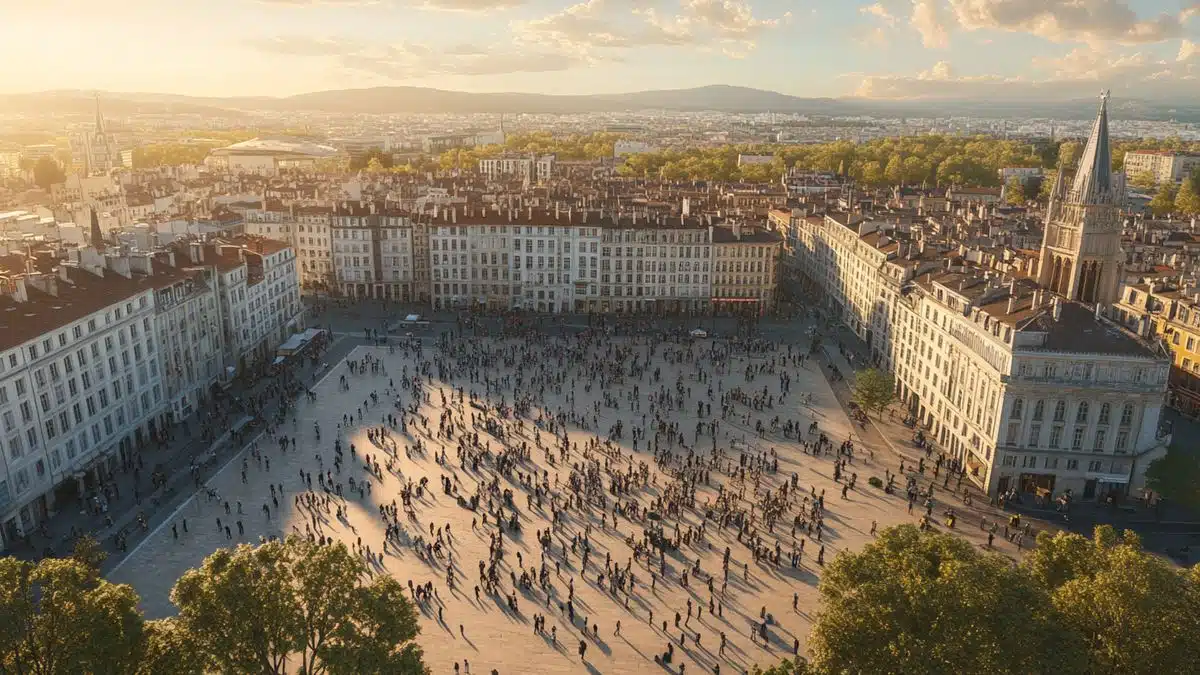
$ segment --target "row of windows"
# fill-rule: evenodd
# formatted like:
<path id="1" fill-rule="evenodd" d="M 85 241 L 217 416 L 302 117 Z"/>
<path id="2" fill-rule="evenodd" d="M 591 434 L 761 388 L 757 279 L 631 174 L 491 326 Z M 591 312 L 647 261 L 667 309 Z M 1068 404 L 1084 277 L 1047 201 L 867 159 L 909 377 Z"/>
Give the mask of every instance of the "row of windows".
<path id="1" fill-rule="evenodd" d="M 1005 441 L 1007 445 L 1015 447 L 1019 446 L 1035 448 L 1043 446 L 1043 428 L 1041 424 L 1030 424 L 1029 433 L 1023 446 L 1020 441 L 1020 424 L 1015 422 L 1009 424 Z M 1065 449 L 1064 442 L 1065 426 L 1055 425 L 1050 428 L 1048 439 L 1045 439 L 1045 447 L 1052 449 Z M 1108 435 L 1108 428 L 1097 428 L 1093 435 L 1091 449 L 1095 452 L 1102 452 L 1107 449 Z M 1083 450 L 1087 427 L 1077 426 L 1071 430 L 1070 450 Z M 1129 430 L 1119 429 L 1115 437 L 1114 451 L 1120 453 L 1127 451 L 1130 438 Z"/>
<path id="2" fill-rule="evenodd" d="M 1081 401 L 1076 405 L 1074 418 L 1077 424 L 1087 424 L 1089 420 L 1090 406 L 1089 401 Z M 1063 400 L 1056 400 L 1053 405 L 1053 413 L 1052 422 L 1065 422 L 1067 415 L 1067 402 Z M 1125 403 L 1121 409 L 1120 426 L 1125 427 L 1131 426 L 1134 418 L 1135 406 L 1131 403 Z M 1111 416 L 1111 403 L 1105 402 L 1099 406 L 1098 425 L 1109 425 Z M 1010 419 L 1019 420 L 1023 418 L 1025 403 L 1022 398 L 1015 398 L 1010 413 Z M 1046 401 L 1039 399 L 1033 404 L 1032 421 L 1040 421 L 1044 419 L 1046 411 Z"/>
<path id="3" fill-rule="evenodd" d="M 1051 470 L 1059 469 L 1059 457 L 1042 457 L 1041 467 L 1039 467 L 1039 457 L 1035 455 L 1020 456 L 1008 453 L 1003 460 L 1003 466 L 1015 468 L 1018 464 L 1018 456 L 1021 469 L 1034 469 L 1041 468 Z M 1106 465 L 1105 460 L 1088 460 L 1087 465 L 1087 471 L 1091 473 L 1103 473 Z M 1116 474 L 1125 474 L 1128 470 L 1128 463 L 1121 461 L 1115 461 L 1109 464 L 1109 473 Z M 1066 470 L 1079 470 L 1079 459 L 1067 458 L 1063 464 Z"/>

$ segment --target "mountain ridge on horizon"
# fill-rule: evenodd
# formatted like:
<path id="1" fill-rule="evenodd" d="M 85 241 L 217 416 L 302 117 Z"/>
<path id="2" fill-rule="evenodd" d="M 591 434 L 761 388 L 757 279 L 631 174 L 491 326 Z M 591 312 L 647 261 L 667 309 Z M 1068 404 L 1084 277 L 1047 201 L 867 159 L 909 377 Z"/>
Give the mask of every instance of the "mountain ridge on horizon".
<path id="1" fill-rule="evenodd" d="M 245 96 L 209 97 L 147 92 L 99 92 L 104 110 L 115 115 L 144 113 L 193 114 L 228 117 L 251 111 L 340 113 L 345 114 L 570 114 L 664 110 L 682 112 L 709 111 L 731 113 L 779 112 L 823 116 L 1041 117 L 1064 119 L 1086 119 L 1095 113 L 1095 99 L 1056 100 L 873 99 L 857 97 L 801 97 L 768 90 L 725 84 L 715 84 L 689 88 L 649 90 L 608 94 L 548 94 L 513 92 L 479 93 L 415 86 L 387 86 L 319 91 L 283 96 Z M 82 113 L 94 109 L 94 92 L 67 89 L 0 96 L 0 113 Z M 1200 121 L 1200 103 L 1168 103 L 1135 99 L 1114 99 L 1110 107 L 1123 119 Z"/>

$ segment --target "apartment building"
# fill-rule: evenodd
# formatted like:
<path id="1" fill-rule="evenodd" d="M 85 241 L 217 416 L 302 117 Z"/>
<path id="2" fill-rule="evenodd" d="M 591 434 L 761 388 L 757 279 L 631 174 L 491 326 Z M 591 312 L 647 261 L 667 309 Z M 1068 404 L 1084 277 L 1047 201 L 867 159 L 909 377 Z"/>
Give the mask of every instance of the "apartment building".
<path id="1" fill-rule="evenodd" d="M 713 227 L 712 301 L 715 311 L 747 315 L 762 315 L 773 310 L 776 303 L 783 238 L 781 234 L 772 230 L 748 228 L 735 221 L 730 227 Z M 685 275 L 689 270 L 693 276 L 702 272 L 684 269 Z"/>
<path id="2" fill-rule="evenodd" d="M 310 206 L 291 204 L 285 207 L 280 202 L 269 206 L 265 197 L 263 208 L 246 210 L 245 215 L 244 234 L 254 237 L 261 237 L 287 244 L 293 248 L 297 257 L 297 270 L 302 290 L 321 291 L 334 287 L 331 281 L 334 277 L 334 268 L 331 245 L 331 227 L 333 209 L 323 206 Z"/>
<path id="3" fill-rule="evenodd" d="M 993 496 L 1011 490 L 1047 497 L 1068 493 L 1075 499 L 1119 498 L 1142 486 L 1146 465 L 1164 452 L 1169 439 L 1160 434 L 1159 422 L 1171 361 L 1164 345 L 1106 318 L 1117 297 L 1110 279 L 1119 274 L 1123 257 L 1112 236 L 1115 210 L 1105 100 L 1070 187 L 1060 179 L 1047 218 L 1038 279 L 1005 277 L 997 271 L 977 268 L 957 250 L 946 251 L 859 214 L 830 214 L 820 220 L 794 217 L 788 225 L 797 227 L 795 265 L 824 293 L 827 309 L 869 343 L 872 360 L 895 373 L 900 401 L 933 444 L 965 468 L 970 479 Z"/>
<path id="4" fill-rule="evenodd" d="M 501 156 L 479 160 L 479 173 L 485 176 L 490 180 L 498 180 L 502 178 L 514 178 L 535 184 L 549 180 L 553 173 L 556 157 L 553 153 L 540 156 L 532 155 L 506 154 Z"/>
<path id="5" fill-rule="evenodd" d="M 641 218 L 635 215 L 631 220 L 621 220 L 613 226 L 601 230 L 599 301 L 588 300 L 589 307 L 594 306 L 601 312 L 632 313 L 652 312 L 661 313 L 709 313 L 712 308 L 712 261 L 714 236 L 711 221 L 686 216 Z"/>
<path id="6" fill-rule="evenodd" d="M 1124 174 L 1132 180 L 1140 174 L 1150 174 L 1156 183 L 1179 183 L 1186 179 L 1194 172 L 1200 170 L 1200 154 L 1168 151 L 1135 151 L 1126 153 L 1124 157 Z"/>
<path id="7" fill-rule="evenodd" d="M 156 278 L 162 279 L 155 289 L 155 333 L 158 337 L 158 352 L 163 379 L 166 413 L 170 422 L 186 419 L 208 400 L 212 386 L 221 381 L 224 367 L 224 333 L 217 288 L 217 269 L 211 265 L 190 266 L 190 259 L 183 252 L 169 251 L 156 253 L 150 261 Z"/>
<path id="8" fill-rule="evenodd" d="M 416 260 L 421 253 L 417 249 L 418 240 L 413 221 L 407 212 L 384 212 L 375 202 L 367 203 L 342 203 L 333 212 L 330 224 L 330 234 L 333 275 L 338 291 L 346 297 L 396 300 L 406 302 L 420 298 Z"/>
<path id="9" fill-rule="evenodd" d="M 293 248 L 283 243 L 260 238 L 240 237 L 216 240 L 209 244 L 192 243 L 187 247 L 191 263 L 197 265 L 211 265 L 215 268 L 224 346 L 224 378 L 266 364 L 274 354 L 274 349 L 293 333 L 305 328 Z"/>
<path id="10" fill-rule="evenodd" d="M 1140 283 L 1124 286 L 1121 290 L 1122 295 L 1118 303 L 1114 305 L 1114 318 L 1132 331 L 1162 339 L 1171 348 L 1172 360 L 1168 396 L 1169 404 L 1186 415 L 1193 416 L 1200 414 L 1200 292 L 1193 288 L 1182 288 L 1160 281 L 1155 283 Z"/>
<path id="11" fill-rule="evenodd" d="M 148 267 L 121 257 L 110 257 L 85 249 L 73 262 L 60 264 L 53 273 L 39 273 L 10 256 L 0 279 L 0 427 L 0 549 L 30 531 L 56 510 L 58 502 L 72 500 L 132 458 L 134 449 L 163 429 L 166 422 L 164 385 L 155 332 L 155 294 L 163 279 L 147 273 Z"/>

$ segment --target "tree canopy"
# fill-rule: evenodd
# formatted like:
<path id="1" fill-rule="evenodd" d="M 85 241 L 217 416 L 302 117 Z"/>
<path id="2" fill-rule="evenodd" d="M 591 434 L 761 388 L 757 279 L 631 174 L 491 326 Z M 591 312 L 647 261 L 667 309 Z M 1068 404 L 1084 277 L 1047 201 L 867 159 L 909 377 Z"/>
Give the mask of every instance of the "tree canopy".
<path id="1" fill-rule="evenodd" d="M 1182 181 L 1182 182 L 1175 196 L 1174 205 L 1174 211 L 1182 215 L 1200 215 L 1200 191 L 1197 191 L 1196 183 L 1200 182 L 1192 178 Z"/>
<path id="2" fill-rule="evenodd" d="M 825 570 L 819 586 L 822 607 L 809 640 L 816 672 L 842 673 L 893 672 L 949 673 L 964 672 L 1023 674 L 1045 672 L 1080 673 L 1085 662 L 1082 640 L 1057 625 L 1047 592 L 1039 587 L 1030 573 L 999 556 L 980 553 L 969 542 L 950 534 L 920 532 L 916 527 L 907 525 L 885 530 L 861 552 L 840 554 Z"/>
<path id="3" fill-rule="evenodd" d="M 1008 204 L 1013 205 L 1019 205 L 1024 204 L 1026 200 L 1024 183 L 1019 178 L 1014 176 L 1005 184 L 1005 199 Z"/>
<path id="4" fill-rule="evenodd" d="M 912 672 L 935 673 L 979 672 L 1000 673 L 1138 673 L 1189 671 L 1200 655 L 1200 567 L 1185 570 L 1143 550 L 1135 534 L 1119 535 L 1109 526 L 1098 527 L 1092 539 L 1070 533 L 1039 533 L 1037 547 L 1019 564 L 978 548 L 950 533 L 920 532 L 915 526 L 906 525 L 887 529 L 861 551 L 840 553 L 827 567 L 820 583 L 821 608 L 810 637 L 810 673 Z"/>
<path id="5" fill-rule="evenodd" d="M 1176 188 L 1172 183 L 1168 182 L 1159 185 L 1156 193 L 1149 203 L 1149 207 L 1154 215 L 1159 216 L 1164 216 L 1172 213 L 1175 209 L 1175 196 Z"/>
<path id="6" fill-rule="evenodd" d="M 201 164 L 213 148 L 220 147 L 218 143 L 159 143 L 135 148 L 133 152 L 133 169 L 153 168 L 163 166 L 176 166 Z"/>
<path id="7" fill-rule="evenodd" d="M 399 582 L 387 575 L 368 579 L 368 565 L 340 544 L 320 546 L 298 537 L 254 546 L 218 550 L 198 569 L 190 570 L 176 584 L 171 596 L 181 612 L 176 617 L 146 622 L 138 609 L 138 596 L 131 587 L 107 582 L 98 575 L 99 558 L 90 544 L 78 547 L 71 558 L 47 558 L 36 564 L 0 557 L 0 673 L 28 673 L 36 675 L 197 675 L 208 672 L 282 674 L 286 672 L 335 675 L 367 673 L 425 674 L 421 648 L 413 641 L 420 630 L 415 610 Z"/>
<path id="8" fill-rule="evenodd" d="M 57 161 L 53 158 L 47 156 L 43 156 L 36 161 L 33 167 L 33 178 L 34 184 L 43 189 L 48 191 L 52 185 L 65 181 L 65 173 Z"/>
<path id="9" fill-rule="evenodd" d="M 853 389 L 852 400 L 860 406 L 867 413 L 874 412 L 879 413 L 896 399 L 894 378 L 891 374 L 883 370 L 874 368 L 867 368 L 856 373 Z"/>
<path id="10" fill-rule="evenodd" d="M 0 558 L 0 672 L 35 673 L 39 675 L 54 675 L 86 672 L 111 674 L 136 673 L 144 642 L 143 621 L 137 607 L 138 597 L 130 586 L 113 584 L 99 578 L 86 564 L 71 558 L 46 558 L 35 565 L 9 557 Z"/>
<path id="11" fill-rule="evenodd" d="M 413 641 L 419 631 L 416 613 L 399 582 L 385 574 L 362 584 L 368 573 L 365 563 L 341 544 L 320 546 L 298 536 L 253 547 L 247 545 L 215 551 L 200 568 L 188 571 L 176 584 L 170 596 L 181 612 L 174 620 L 184 635 L 196 645 L 207 668 L 228 672 L 284 673 L 301 666 L 307 675 L 350 675 L 367 672 L 385 672 L 404 675 L 424 673 L 421 650 Z"/>

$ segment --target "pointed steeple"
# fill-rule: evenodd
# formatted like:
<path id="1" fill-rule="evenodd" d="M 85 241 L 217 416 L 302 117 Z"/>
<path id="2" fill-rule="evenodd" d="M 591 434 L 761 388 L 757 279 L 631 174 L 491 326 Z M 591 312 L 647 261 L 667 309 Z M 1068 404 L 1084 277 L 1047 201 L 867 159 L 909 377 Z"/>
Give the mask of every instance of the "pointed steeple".
<path id="1" fill-rule="evenodd" d="M 97 213 L 95 209 L 91 209 L 90 234 L 90 245 L 95 248 L 103 250 L 104 246 L 103 235 L 100 226 Z"/>
<path id="2" fill-rule="evenodd" d="M 1087 143 L 1080 158 L 1079 165 L 1072 188 L 1071 198 L 1079 204 L 1110 204 L 1112 200 L 1111 152 L 1108 127 L 1107 108 L 1109 92 L 1102 93 L 1099 112 Z"/>
<path id="3" fill-rule="evenodd" d="M 95 103 L 96 109 L 95 118 L 96 134 L 100 135 L 105 133 L 104 122 L 100 107 L 100 99 L 98 91 L 95 95 Z"/>

